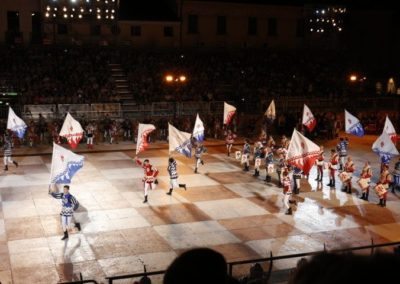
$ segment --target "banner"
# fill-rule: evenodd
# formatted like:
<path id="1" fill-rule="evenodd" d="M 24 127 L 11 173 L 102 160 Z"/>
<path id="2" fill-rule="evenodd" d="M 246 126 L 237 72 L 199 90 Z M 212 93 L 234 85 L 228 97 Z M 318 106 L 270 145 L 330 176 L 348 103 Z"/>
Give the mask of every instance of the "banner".
<path id="1" fill-rule="evenodd" d="M 67 115 L 65 119 L 59 135 L 66 138 L 67 139 L 69 144 L 72 149 L 75 149 L 78 145 L 83 136 L 83 132 L 84 132 L 79 122 L 72 117 L 68 112 Z"/>
<path id="2" fill-rule="evenodd" d="M 378 139 L 374 142 L 372 146 L 372 150 L 380 156 L 381 160 L 381 162 L 386 163 L 384 164 L 389 163 L 391 159 L 395 156 L 399 155 L 399 153 L 394 144 L 390 138 L 390 136 L 384 131 Z"/>
<path id="3" fill-rule="evenodd" d="M 223 120 L 223 124 L 225 125 L 229 125 L 231 122 L 234 115 L 235 115 L 236 109 L 234 106 L 230 105 L 225 102 L 224 103 L 224 107 Z"/>
<path id="4" fill-rule="evenodd" d="M 264 115 L 265 116 L 270 120 L 272 121 L 275 120 L 276 116 L 276 111 L 275 104 L 274 100 L 272 100 Z"/>
<path id="5" fill-rule="evenodd" d="M 310 110 L 306 104 L 304 104 L 303 111 L 302 124 L 307 127 L 308 131 L 311 132 L 312 132 L 315 127 L 317 122 L 315 118 Z"/>
<path id="6" fill-rule="evenodd" d="M 204 125 L 202 121 L 199 116 L 199 114 L 197 114 L 195 123 L 193 131 L 193 136 L 197 141 L 202 142 L 204 139 L 204 132 L 205 130 Z"/>
<path id="7" fill-rule="evenodd" d="M 148 142 L 147 144 L 149 134 L 157 128 L 152 124 L 143 124 L 139 123 L 138 129 L 138 133 L 136 149 L 136 155 L 143 151 L 148 147 Z"/>
<path id="8" fill-rule="evenodd" d="M 76 154 L 71 151 L 64 148 L 60 146 L 53 142 L 53 150 L 52 159 L 50 180 L 50 184 L 70 184 L 72 178 L 78 170 L 82 168 L 84 161 L 84 156 Z"/>
<path id="9" fill-rule="evenodd" d="M 9 107 L 8 119 L 7 124 L 7 129 L 11 130 L 13 132 L 21 139 L 23 138 L 26 131 L 27 127 L 26 123 L 19 117 L 17 116 L 11 107 Z"/>
<path id="10" fill-rule="evenodd" d="M 357 118 L 351 114 L 346 110 L 345 111 L 345 132 L 360 137 L 364 136 L 364 130 L 361 124 Z"/>
<path id="11" fill-rule="evenodd" d="M 389 136 L 393 143 L 396 144 L 397 140 L 397 134 L 395 129 L 393 125 L 388 116 L 386 116 L 386 118 L 384 128 L 384 132 L 386 132 Z"/>
<path id="12" fill-rule="evenodd" d="M 180 131 L 170 124 L 168 124 L 169 136 L 169 151 L 170 153 L 174 151 L 176 151 L 190 158 L 191 156 L 192 145 L 191 142 L 191 134 L 186 132 Z"/>

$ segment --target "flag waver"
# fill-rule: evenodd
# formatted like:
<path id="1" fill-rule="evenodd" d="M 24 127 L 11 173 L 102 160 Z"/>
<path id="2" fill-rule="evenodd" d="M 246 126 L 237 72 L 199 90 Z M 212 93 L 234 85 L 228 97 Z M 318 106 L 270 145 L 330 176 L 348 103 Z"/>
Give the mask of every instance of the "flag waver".
<path id="1" fill-rule="evenodd" d="M 345 129 L 346 133 L 352 134 L 356 136 L 360 137 L 364 136 L 364 130 L 360 122 L 356 117 L 351 114 L 346 110 L 345 111 Z"/>
<path id="2" fill-rule="evenodd" d="M 155 130 L 157 128 L 152 124 L 143 124 L 139 123 L 138 129 L 138 133 L 136 149 L 136 155 L 145 150 L 148 146 L 148 136 L 151 132 Z"/>
<path id="3" fill-rule="evenodd" d="M 235 107 L 224 102 L 224 107 L 223 120 L 223 124 L 225 125 L 229 125 L 231 123 L 232 119 L 236 112 L 236 107 Z"/>
<path id="4" fill-rule="evenodd" d="M 169 136 L 169 152 L 172 153 L 170 152 L 176 151 L 190 158 L 191 156 L 192 145 L 191 142 L 191 134 L 186 132 L 180 131 L 170 124 L 168 124 Z"/>
<path id="5" fill-rule="evenodd" d="M 316 144 L 304 136 L 299 132 L 295 129 L 294 129 L 286 157 L 288 163 L 302 170 L 306 174 L 308 174 L 311 168 L 314 164 L 320 153 L 320 147 Z"/>
<path id="6" fill-rule="evenodd" d="M 22 139 L 23 138 L 26 131 L 27 127 L 26 123 L 19 117 L 17 116 L 11 107 L 9 107 L 9 110 L 7 124 L 7 128 L 16 134 L 18 138 Z"/>
<path id="7" fill-rule="evenodd" d="M 65 119 L 59 135 L 66 138 L 67 139 L 69 144 L 72 149 L 75 149 L 78 145 L 83 136 L 83 129 L 80 123 L 76 120 L 68 113 Z"/>
<path id="8" fill-rule="evenodd" d="M 380 156 L 381 160 L 381 162 L 385 163 L 389 163 L 391 159 L 395 156 L 399 155 L 399 153 L 394 144 L 390 138 L 390 136 L 384 131 L 378 139 L 374 142 L 372 146 L 372 150 Z"/>
<path id="9" fill-rule="evenodd" d="M 303 111 L 302 123 L 311 133 L 315 127 L 317 122 L 315 118 L 309 108 L 306 104 L 304 104 Z"/>
<path id="10" fill-rule="evenodd" d="M 395 129 L 393 125 L 388 116 L 386 116 L 385 125 L 384 124 L 384 129 L 383 131 L 387 133 L 394 144 L 396 144 L 397 140 L 397 134 Z"/>
<path id="11" fill-rule="evenodd" d="M 75 175 L 77 171 L 83 167 L 84 160 L 84 156 L 76 154 L 71 151 L 64 148 L 60 146 L 53 142 L 53 149 L 51 169 L 50 184 L 70 184 L 73 176 Z"/>
<path id="12" fill-rule="evenodd" d="M 268 119 L 272 121 L 275 120 L 276 116 L 276 111 L 275 104 L 274 100 L 272 100 L 269 106 L 264 114 Z"/>
<path id="13" fill-rule="evenodd" d="M 204 132 L 205 130 L 204 125 L 202 121 L 199 116 L 199 114 L 197 114 L 195 123 L 192 136 L 198 141 L 201 142 L 204 140 Z"/>

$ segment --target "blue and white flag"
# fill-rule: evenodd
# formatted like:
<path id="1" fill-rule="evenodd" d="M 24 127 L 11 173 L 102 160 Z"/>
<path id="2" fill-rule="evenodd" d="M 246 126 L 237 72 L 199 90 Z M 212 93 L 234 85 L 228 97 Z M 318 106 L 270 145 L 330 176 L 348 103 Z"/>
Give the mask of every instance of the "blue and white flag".
<path id="1" fill-rule="evenodd" d="M 356 117 L 351 114 L 346 110 L 345 111 L 345 132 L 351 134 L 355 135 L 359 137 L 365 136 L 364 135 L 364 130 L 360 122 Z"/>
<path id="2" fill-rule="evenodd" d="M 197 141 L 202 142 L 204 139 L 204 125 L 202 121 L 199 116 L 199 114 L 197 114 L 195 123 L 193 131 L 193 136 Z"/>
<path id="3" fill-rule="evenodd" d="M 176 151 L 190 158 L 191 156 L 192 145 L 191 142 L 191 134 L 186 132 L 180 131 L 170 124 L 167 124 L 170 126 L 168 127 L 169 133 L 169 151 L 170 153 L 174 151 Z"/>
<path id="4" fill-rule="evenodd" d="M 11 131 L 16 133 L 17 136 L 21 139 L 23 138 L 27 128 L 27 126 L 23 120 L 15 114 L 15 113 L 11 107 L 9 107 L 8 119 L 7 124 L 7 129 L 11 130 Z"/>
<path id="5" fill-rule="evenodd" d="M 51 170 L 50 184 L 70 184 L 72 178 L 78 170 L 82 168 L 84 161 L 84 156 L 76 154 L 71 151 L 64 148 L 60 146 L 53 142 L 53 150 Z"/>
<path id="6" fill-rule="evenodd" d="M 386 164 L 390 162 L 391 159 L 395 156 L 399 155 L 399 153 L 391 139 L 389 135 L 384 131 L 378 139 L 373 143 L 372 150 L 380 156 L 381 160 L 381 162 Z"/>

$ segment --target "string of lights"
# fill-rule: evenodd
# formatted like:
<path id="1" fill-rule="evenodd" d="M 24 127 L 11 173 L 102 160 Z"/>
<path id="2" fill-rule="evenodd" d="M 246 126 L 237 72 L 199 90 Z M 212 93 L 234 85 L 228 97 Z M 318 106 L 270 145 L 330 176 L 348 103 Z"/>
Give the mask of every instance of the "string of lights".
<path id="1" fill-rule="evenodd" d="M 346 7 L 325 7 L 323 8 L 317 8 L 312 11 L 308 18 L 308 23 L 309 31 L 313 33 L 339 32 L 343 31 L 344 21 L 344 17 L 347 11 Z"/>

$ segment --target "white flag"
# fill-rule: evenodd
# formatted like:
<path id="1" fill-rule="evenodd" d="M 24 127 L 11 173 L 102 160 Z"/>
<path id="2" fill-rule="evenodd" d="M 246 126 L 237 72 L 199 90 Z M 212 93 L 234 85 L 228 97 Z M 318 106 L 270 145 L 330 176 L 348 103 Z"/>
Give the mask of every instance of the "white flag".
<path id="1" fill-rule="evenodd" d="M 384 132 L 386 132 L 389 136 L 393 143 L 396 144 L 397 140 L 397 134 L 395 129 L 393 125 L 388 116 L 386 116 L 386 118 L 384 128 Z"/>
<path id="2" fill-rule="evenodd" d="M 265 116 L 269 119 L 271 120 L 275 120 L 276 116 L 276 111 L 275 104 L 274 100 L 272 100 L 264 115 Z"/>
<path id="3" fill-rule="evenodd" d="M 311 133 L 315 127 L 317 122 L 315 118 L 309 108 L 306 104 L 304 104 L 302 122 L 302 124 L 307 127 L 307 128 Z"/>
<path id="4" fill-rule="evenodd" d="M 27 126 L 25 122 L 19 117 L 17 116 L 11 107 L 9 107 L 8 119 L 7 124 L 7 129 L 11 130 L 12 132 L 16 133 L 17 136 L 22 139 L 24 136 Z"/>
<path id="5" fill-rule="evenodd" d="M 79 122 L 72 117 L 68 112 L 67 115 L 65 119 L 59 135 L 66 138 L 71 148 L 75 149 L 78 145 L 83 136 L 83 131 L 82 127 Z"/>
<path id="6" fill-rule="evenodd" d="M 50 184 L 70 184 L 72 178 L 78 170 L 82 168 L 84 161 L 84 156 L 76 154 L 71 151 L 64 148 L 60 146 L 53 142 L 53 149 L 51 169 Z"/>
<path id="7" fill-rule="evenodd" d="M 148 146 L 147 140 L 148 142 L 148 136 L 151 132 L 155 130 L 157 128 L 152 124 L 143 124 L 139 123 L 138 129 L 138 133 L 136 149 L 136 155 L 141 152 L 145 150 Z"/>
<path id="8" fill-rule="evenodd" d="M 228 125 L 229 125 L 232 120 L 233 116 L 235 115 L 236 109 L 234 106 L 230 105 L 225 102 L 224 103 L 224 107 L 223 120 L 223 124 Z"/>
<path id="9" fill-rule="evenodd" d="M 170 124 L 168 124 L 169 136 L 169 151 L 170 153 L 174 151 L 176 151 L 186 156 L 187 157 L 191 157 L 192 144 L 191 143 L 191 134 L 186 132 L 180 131 Z"/>
<path id="10" fill-rule="evenodd" d="M 199 114 L 197 114 L 195 123 L 193 131 L 193 136 L 197 141 L 202 142 L 204 139 L 204 132 L 205 130 L 204 125 L 202 121 L 199 116 Z"/>
<path id="11" fill-rule="evenodd" d="M 345 132 L 351 134 L 361 137 L 364 136 L 364 130 L 360 122 L 356 117 L 351 114 L 346 110 L 345 111 Z"/>
<path id="12" fill-rule="evenodd" d="M 385 163 L 389 163 L 391 159 L 395 156 L 399 155 L 399 153 L 394 144 L 390 138 L 390 136 L 384 131 L 378 139 L 373 143 L 372 150 L 380 156 L 382 162 Z"/>
<path id="13" fill-rule="evenodd" d="M 288 149 L 286 157 L 288 163 L 300 169 L 305 173 L 308 174 L 311 168 L 320 154 L 320 147 L 316 144 L 304 136 L 299 132 L 295 129 L 294 129 Z"/>

